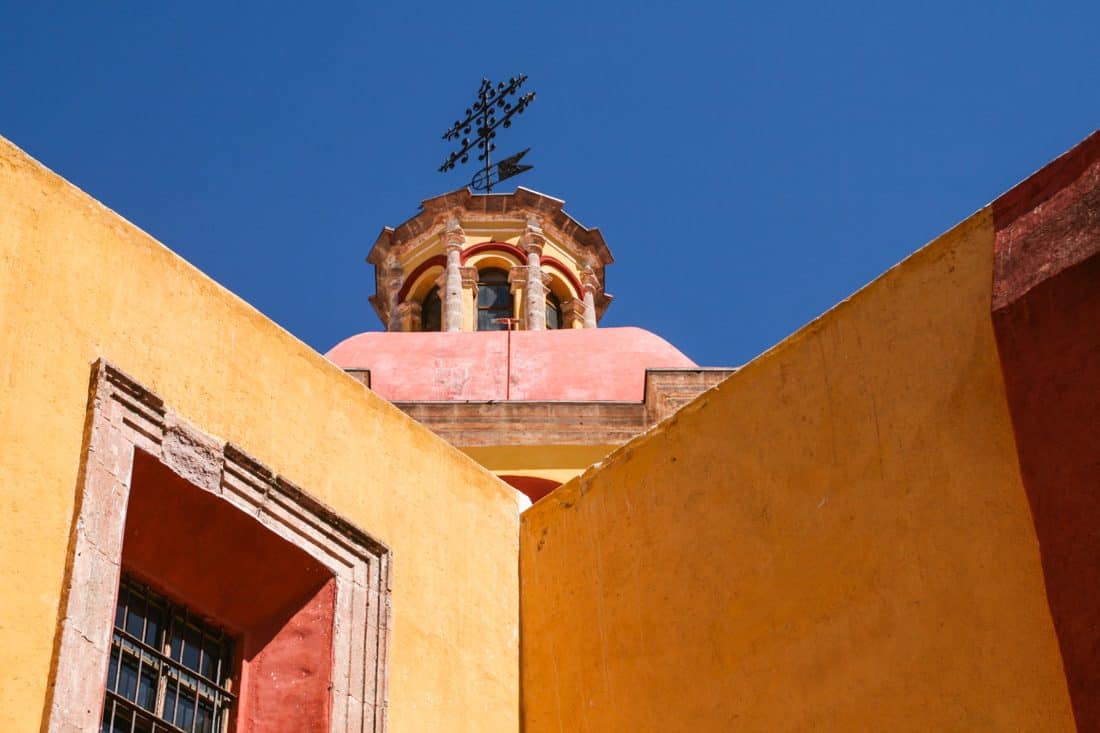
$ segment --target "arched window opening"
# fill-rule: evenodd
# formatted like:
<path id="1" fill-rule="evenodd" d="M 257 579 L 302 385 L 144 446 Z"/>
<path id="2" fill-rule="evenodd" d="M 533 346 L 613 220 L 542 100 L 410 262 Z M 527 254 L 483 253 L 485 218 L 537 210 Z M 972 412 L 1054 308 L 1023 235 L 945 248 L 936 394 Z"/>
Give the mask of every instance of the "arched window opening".
<path id="1" fill-rule="evenodd" d="M 477 298 L 477 330 L 482 331 L 507 330 L 509 326 L 498 319 L 513 317 L 513 300 L 507 271 L 497 268 L 487 268 L 479 272 Z"/>
<path id="2" fill-rule="evenodd" d="M 441 331 L 442 304 L 440 299 L 438 286 L 433 286 L 424 299 L 421 306 L 421 331 Z"/>
<path id="3" fill-rule="evenodd" d="M 553 292 L 548 292 L 546 296 L 546 310 L 545 325 L 547 330 L 562 328 L 562 312 L 560 300 Z"/>

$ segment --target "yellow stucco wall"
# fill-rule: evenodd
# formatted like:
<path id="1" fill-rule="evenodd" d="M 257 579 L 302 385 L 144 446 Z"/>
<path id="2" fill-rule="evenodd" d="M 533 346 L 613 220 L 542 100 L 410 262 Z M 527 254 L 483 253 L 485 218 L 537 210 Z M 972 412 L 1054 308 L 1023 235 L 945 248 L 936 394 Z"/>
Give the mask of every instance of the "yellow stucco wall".
<path id="1" fill-rule="evenodd" d="M 103 356 L 164 398 L 170 407 L 208 433 L 233 442 L 392 548 L 394 554 L 389 699 L 390 730 L 397 732 L 518 730 L 517 498 L 515 492 L 126 221 L 83 194 L 0 138 L 0 497 L 0 657 L 0 729 L 6 733 L 39 732 L 53 650 L 73 512 L 90 370 L 93 360 Z"/>
<path id="2" fill-rule="evenodd" d="M 525 733 L 572 731 L 1006 731 L 1073 730 L 1073 719 L 1043 585 L 1037 544 L 1018 468 L 990 320 L 992 236 L 989 212 L 984 210 L 689 405 L 682 412 L 528 509 L 521 522 L 522 685 Z"/>

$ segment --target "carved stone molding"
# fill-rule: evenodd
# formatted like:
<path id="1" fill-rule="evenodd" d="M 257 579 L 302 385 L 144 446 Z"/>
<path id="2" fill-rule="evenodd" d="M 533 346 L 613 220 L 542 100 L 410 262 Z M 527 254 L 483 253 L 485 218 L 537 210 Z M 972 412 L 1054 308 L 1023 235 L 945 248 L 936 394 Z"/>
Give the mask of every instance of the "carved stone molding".
<path id="1" fill-rule="evenodd" d="M 386 297 L 383 307 L 383 313 L 387 316 L 383 319 L 389 329 L 393 331 L 396 324 L 398 303 L 398 293 L 403 280 L 403 270 L 396 258 L 388 257 L 385 264 L 387 286 L 385 291 Z"/>
<path id="2" fill-rule="evenodd" d="M 530 288 L 530 279 L 529 266 L 514 266 L 509 269 L 508 276 L 508 280 L 511 287 L 511 291 L 514 293 L 521 288 Z M 550 274 L 545 272 L 539 272 L 539 278 L 542 284 L 544 293 L 548 291 L 552 278 Z"/>
<path id="3" fill-rule="evenodd" d="M 528 270 L 527 266 L 517 265 L 511 267 L 508 272 L 508 280 L 514 292 L 516 287 L 522 287 L 526 284 Z"/>
<path id="4" fill-rule="evenodd" d="M 583 324 L 584 328 L 593 328 L 597 327 L 598 316 L 596 300 L 596 294 L 600 286 L 599 278 L 595 274 L 591 266 L 586 265 L 580 276 L 581 281 L 585 289 L 583 296 L 584 307 L 583 312 Z"/>
<path id="5" fill-rule="evenodd" d="M 540 220 L 533 216 L 528 218 L 524 234 L 520 238 L 520 246 L 523 251 L 529 255 L 541 255 L 545 244 L 545 237 Z"/>
<path id="6" fill-rule="evenodd" d="M 465 234 L 459 223 L 458 218 L 449 218 L 446 223 L 444 230 L 441 235 L 441 239 L 446 249 L 461 248 L 465 242 Z"/>
<path id="7" fill-rule="evenodd" d="M 196 487 L 258 519 L 268 530 L 310 555 L 331 571 L 336 581 L 333 650 L 330 733 L 386 730 L 387 663 L 391 609 L 391 554 L 389 549 L 235 446 L 210 437 L 172 412 L 159 397 L 102 359 L 93 365 L 76 519 L 70 542 L 70 568 L 57 647 L 56 673 L 48 707 L 48 732 L 99 730 L 112 635 L 127 510 L 135 452 L 141 450 Z"/>
<path id="8" fill-rule="evenodd" d="M 398 318 L 399 330 L 408 332 L 413 331 L 419 331 L 421 326 L 422 311 L 422 307 L 421 303 L 414 301 L 405 301 L 399 305 L 397 310 Z"/>
<path id="9" fill-rule="evenodd" d="M 471 401 L 457 402 L 435 401 L 402 401 L 393 403 L 406 413 L 452 444 L 461 448 L 506 445 L 520 446 L 622 444 L 671 415 L 704 392 L 730 376 L 735 369 L 697 368 L 646 369 L 644 398 L 641 402 L 502 401 Z"/>
<path id="10" fill-rule="evenodd" d="M 586 310 L 586 306 L 583 300 L 577 298 L 573 298 L 562 303 L 561 305 L 564 328 L 570 328 L 583 327 Z"/>
<path id="11" fill-rule="evenodd" d="M 601 285 L 600 280 L 591 266 L 585 266 L 580 273 L 580 279 L 582 284 L 586 290 L 597 291 L 601 290 Z"/>
<path id="12" fill-rule="evenodd" d="M 476 289 L 478 280 L 478 272 L 476 267 L 470 266 L 464 266 L 459 269 L 463 289 L 471 290 Z"/>
<path id="13" fill-rule="evenodd" d="M 605 267 L 615 261 L 599 230 L 583 226 L 563 210 L 563 201 L 521 187 L 512 193 L 476 194 L 465 188 L 423 201 L 421 211 L 395 228 L 385 227 L 376 240 L 367 258 L 374 269 L 375 293 L 370 302 L 385 324 L 389 324 L 389 290 L 393 287 L 387 278 L 385 263 L 388 258 L 395 258 L 411 267 L 427 254 L 446 259 L 452 250 L 462 250 L 472 238 L 502 234 L 506 240 L 519 233 L 517 245 L 536 266 L 545 246 L 554 244 L 555 257 L 562 259 L 571 276 L 573 268 L 588 265 L 594 274 L 596 285 L 592 301 L 594 318 L 598 319 L 611 301 L 603 292 Z M 534 288 L 530 288 L 532 303 L 537 295 Z"/>

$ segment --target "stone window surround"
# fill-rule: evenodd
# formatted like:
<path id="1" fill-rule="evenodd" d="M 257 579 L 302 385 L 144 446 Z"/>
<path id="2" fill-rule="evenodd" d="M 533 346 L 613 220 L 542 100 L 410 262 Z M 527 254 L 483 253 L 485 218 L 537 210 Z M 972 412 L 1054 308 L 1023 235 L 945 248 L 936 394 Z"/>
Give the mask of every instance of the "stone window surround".
<path id="1" fill-rule="evenodd" d="M 140 449 L 200 489 L 257 518 L 269 530 L 316 559 L 333 573 L 336 581 L 330 733 L 385 732 L 392 558 L 390 550 L 231 444 L 215 440 L 178 417 L 157 396 L 102 359 L 93 365 L 79 484 L 77 514 L 70 541 L 70 568 L 64 594 L 54 679 L 47 708 L 49 732 L 99 730 L 119 577 L 128 498 L 135 452 Z"/>

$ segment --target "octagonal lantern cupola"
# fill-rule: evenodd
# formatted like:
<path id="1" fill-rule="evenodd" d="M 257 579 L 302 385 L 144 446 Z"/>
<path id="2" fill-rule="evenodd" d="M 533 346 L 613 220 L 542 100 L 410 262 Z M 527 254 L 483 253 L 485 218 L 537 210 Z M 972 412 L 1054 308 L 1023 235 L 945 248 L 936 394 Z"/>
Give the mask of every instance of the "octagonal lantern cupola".
<path id="1" fill-rule="evenodd" d="M 375 269 L 375 294 L 369 299 L 387 331 L 476 331 L 516 329 L 537 330 L 568 328 L 595 328 L 612 298 L 604 290 L 605 268 L 614 260 L 598 229 L 584 227 L 563 210 L 563 201 L 522 187 L 509 194 L 476 194 L 465 188 L 423 201 L 420 213 L 395 228 L 384 228 L 366 259 Z"/>

